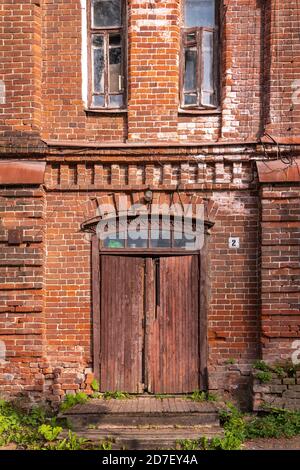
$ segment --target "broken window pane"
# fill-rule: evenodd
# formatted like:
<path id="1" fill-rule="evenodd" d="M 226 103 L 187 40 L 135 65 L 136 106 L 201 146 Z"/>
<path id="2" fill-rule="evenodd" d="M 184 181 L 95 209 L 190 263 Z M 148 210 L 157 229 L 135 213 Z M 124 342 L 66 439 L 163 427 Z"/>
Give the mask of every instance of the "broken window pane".
<path id="1" fill-rule="evenodd" d="M 110 48 L 109 53 L 109 88 L 110 92 L 117 92 L 121 91 L 122 87 L 121 60 L 121 48 L 119 47 L 113 47 L 115 48 Z"/>
<path id="2" fill-rule="evenodd" d="M 204 26 L 209 27 L 213 27 L 215 24 L 215 0 L 185 0 L 185 27 L 202 27 Z"/>
<path id="3" fill-rule="evenodd" d="M 121 0 L 92 0 L 92 26 L 96 28 L 101 27 L 114 27 L 121 26 Z"/>
<path id="4" fill-rule="evenodd" d="M 122 50 L 120 45 L 121 41 L 121 38 L 119 34 L 115 35 L 110 35 L 109 42 L 109 91 L 112 93 L 119 93 L 122 89 L 122 69 L 121 65 L 122 61 Z"/>
<path id="5" fill-rule="evenodd" d="M 109 39 L 109 45 L 112 46 L 119 46 L 121 43 L 121 36 L 118 32 L 117 34 L 110 34 Z"/>
<path id="6" fill-rule="evenodd" d="M 197 83 L 197 52 L 196 48 L 190 48 L 185 50 L 185 62 L 184 85 L 184 90 L 187 91 L 192 91 L 196 89 Z"/>
<path id="7" fill-rule="evenodd" d="M 188 42 L 195 42 L 196 40 L 196 32 L 192 32 L 194 33 L 188 33 L 186 36 L 187 43 Z"/>
<path id="8" fill-rule="evenodd" d="M 104 44 L 104 40 L 103 36 L 99 35 L 94 35 L 93 38 L 92 50 L 93 56 L 93 91 L 97 93 L 102 93 L 104 90 L 104 50 L 103 46 Z"/>
<path id="9" fill-rule="evenodd" d="M 203 55 L 203 64 L 202 87 L 202 105 L 214 105 L 214 85 L 213 62 L 213 52 L 214 36 L 212 32 L 207 31 L 203 31 L 202 47 Z"/>

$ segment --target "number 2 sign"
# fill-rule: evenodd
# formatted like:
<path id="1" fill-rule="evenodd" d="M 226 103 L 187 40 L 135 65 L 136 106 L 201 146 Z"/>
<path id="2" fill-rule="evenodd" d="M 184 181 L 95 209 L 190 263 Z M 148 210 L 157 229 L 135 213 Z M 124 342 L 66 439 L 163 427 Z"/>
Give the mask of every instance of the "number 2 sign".
<path id="1" fill-rule="evenodd" d="M 240 241 L 239 237 L 229 237 L 229 248 L 231 249 L 235 249 L 240 247 Z"/>

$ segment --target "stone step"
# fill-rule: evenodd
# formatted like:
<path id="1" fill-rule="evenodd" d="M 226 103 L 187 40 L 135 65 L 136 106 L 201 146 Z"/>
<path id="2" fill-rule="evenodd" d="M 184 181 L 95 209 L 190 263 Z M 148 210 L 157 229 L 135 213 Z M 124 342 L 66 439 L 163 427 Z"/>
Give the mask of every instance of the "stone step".
<path id="1" fill-rule="evenodd" d="M 135 427 L 129 428 L 124 426 L 118 427 L 108 427 L 102 426 L 98 429 L 83 430 L 75 432 L 79 437 L 83 437 L 96 444 L 104 441 L 112 443 L 112 449 L 133 450 L 147 450 L 170 449 L 175 449 L 179 441 L 188 440 L 198 440 L 205 436 L 209 440 L 215 437 L 223 437 L 223 431 L 219 425 L 212 426 L 206 425 L 207 426 L 183 427 L 166 427 L 168 426 L 153 428 L 139 428 Z"/>
<path id="2" fill-rule="evenodd" d="M 193 426 L 209 424 L 211 425 L 218 424 L 219 421 L 217 413 L 199 413 L 195 412 L 186 414 L 172 412 L 174 413 L 136 413 L 132 414 L 128 413 L 116 413 L 112 414 L 108 413 L 94 414 L 74 414 L 62 415 L 59 417 L 67 418 L 68 422 L 74 430 L 93 425 L 115 425 L 134 426 L 157 425 L 170 425 Z"/>
<path id="3" fill-rule="evenodd" d="M 168 399 L 158 400 L 154 398 L 149 399 L 137 398 L 139 399 L 121 400 L 92 400 L 85 404 L 77 405 L 58 416 L 62 418 L 66 418 L 71 426 L 74 430 L 85 428 L 92 426 L 108 426 L 112 425 L 123 426 L 173 426 L 177 425 L 182 426 L 219 425 L 218 408 L 215 403 L 197 403 L 182 399 Z"/>

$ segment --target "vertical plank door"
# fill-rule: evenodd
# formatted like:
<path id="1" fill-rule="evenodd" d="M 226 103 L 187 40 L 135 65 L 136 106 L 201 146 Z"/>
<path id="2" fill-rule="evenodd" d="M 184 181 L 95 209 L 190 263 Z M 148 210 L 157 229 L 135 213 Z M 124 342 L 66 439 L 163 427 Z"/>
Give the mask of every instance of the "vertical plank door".
<path id="1" fill-rule="evenodd" d="M 138 393 L 143 391 L 142 353 L 144 332 L 143 328 L 144 310 L 144 269 L 145 262 L 143 258 L 127 256 L 115 256 L 103 255 L 101 259 L 101 308 L 100 357 L 100 391 L 125 391 L 131 393 Z"/>
<path id="2" fill-rule="evenodd" d="M 155 305 L 152 315 L 150 341 L 148 356 L 148 382 L 149 392 L 156 393 L 186 393 L 199 389 L 199 374 L 200 370 L 199 349 L 199 296 L 198 287 L 199 275 L 198 256 L 172 256 L 170 257 L 161 257 L 153 262 L 155 289 L 154 299 Z"/>

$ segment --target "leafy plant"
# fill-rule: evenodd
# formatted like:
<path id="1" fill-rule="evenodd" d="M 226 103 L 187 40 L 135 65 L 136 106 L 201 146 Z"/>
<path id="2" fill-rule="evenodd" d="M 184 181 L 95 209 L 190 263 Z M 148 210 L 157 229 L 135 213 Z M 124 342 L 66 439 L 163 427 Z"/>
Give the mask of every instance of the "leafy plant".
<path id="1" fill-rule="evenodd" d="M 217 401 L 218 398 L 216 394 L 203 391 L 196 390 L 191 394 L 186 397 L 187 399 L 198 402 L 211 401 Z"/>
<path id="2" fill-rule="evenodd" d="M 225 432 L 225 437 L 223 438 L 219 438 L 217 437 L 212 439 L 210 443 L 209 448 L 211 450 L 240 450 L 241 448 L 242 441 L 237 437 L 236 437 L 234 433 L 229 432 Z"/>
<path id="3" fill-rule="evenodd" d="M 177 446 L 178 446 L 180 450 L 199 450 L 201 445 L 200 440 L 184 439 L 185 440 L 181 440 L 177 441 Z"/>
<path id="4" fill-rule="evenodd" d="M 0 400 L 0 447 L 9 444 L 10 442 L 14 442 L 24 448 L 30 447 L 40 439 L 37 429 L 45 418 L 45 412 L 41 413 L 40 410 L 34 409 L 27 413 L 25 413 L 15 408 L 12 403 L 7 402 L 3 400 Z"/>
<path id="5" fill-rule="evenodd" d="M 98 381 L 94 378 L 91 383 L 91 387 L 94 392 L 99 392 L 99 390 L 100 386 Z"/>
<path id="6" fill-rule="evenodd" d="M 270 371 L 270 367 L 265 361 L 261 360 L 258 360 L 253 364 L 253 368 L 258 370 L 266 372 Z"/>
<path id="7" fill-rule="evenodd" d="M 104 441 L 100 442 L 98 449 L 99 450 L 112 450 L 112 442 L 107 440 L 108 441 Z"/>
<path id="8" fill-rule="evenodd" d="M 38 429 L 39 434 L 47 441 L 51 442 L 57 440 L 58 437 L 62 430 L 62 428 L 58 426 L 54 427 L 53 427 L 50 425 L 46 424 L 42 424 Z"/>
<path id="9" fill-rule="evenodd" d="M 278 377 L 283 378 L 285 376 L 285 372 L 284 368 L 278 365 L 273 367 L 273 371 L 277 374 Z"/>
<path id="10" fill-rule="evenodd" d="M 267 383 L 271 381 L 272 379 L 272 372 L 268 371 L 260 371 L 255 374 L 255 376 L 258 380 L 259 379 L 261 383 Z"/>
<path id="11" fill-rule="evenodd" d="M 64 399 L 60 406 L 60 410 L 63 412 L 74 406 L 78 404 L 84 404 L 88 400 L 88 396 L 84 393 L 83 392 L 79 392 L 75 394 L 67 394 Z"/>
<path id="12" fill-rule="evenodd" d="M 265 438 L 269 438 L 292 437 L 300 434 L 300 411 L 290 411 L 279 409 L 274 409 L 269 413 L 262 417 L 257 417 L 253 419 L 246 424 L 246 438 L 253 438 L 258 437 Z"/>
<path id="13" fill-rule="evenodd" d="M 55 445 L 49 446 L 49 450 L 81 450 L 83 446 L 87 444 L 88 440 L 87 439 L 78 437 L 76 434 L 69 430 L 68 435 L 67 437 L 60 441 L 56 444 Z"/>
<path id="14" fill-rule="evenodd" d="M 94 392 L 91 396 L 92 399 L 99 399 L 103 398 L 103 394 L 99 392 Z"/>
<path id="15" fill-rule="evenodd" d="M 106 400 L 114 399 L 116 400 L 129 399 L 132 397 L 126 392 L 117 391 L 113 392 L 106 392 L 103 394 L 103 398 Z"/>

